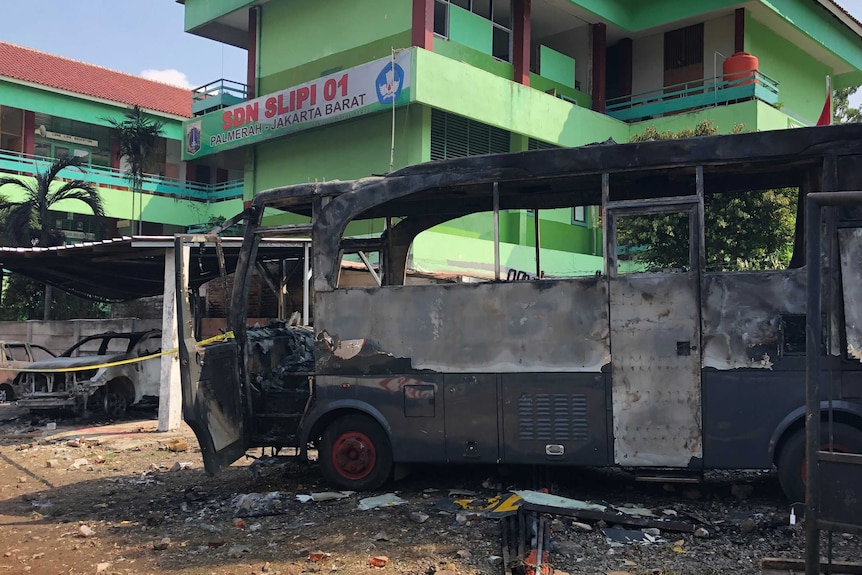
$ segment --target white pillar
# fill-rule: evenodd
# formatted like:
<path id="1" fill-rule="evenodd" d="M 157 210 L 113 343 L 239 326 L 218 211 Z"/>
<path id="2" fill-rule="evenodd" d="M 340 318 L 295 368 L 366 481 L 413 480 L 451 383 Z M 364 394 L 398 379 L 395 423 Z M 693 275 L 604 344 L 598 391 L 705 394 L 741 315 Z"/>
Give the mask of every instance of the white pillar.
<path id="1" fill-rule="evenodd" d="M 178 354 L 174 353 L 161 356 L 158 431 L 162 432 L 174 430 L 180 427 L 182 410 L 182 398 Z M 161 346 L 162 350 L 176 350 L 178 346 L 178 329 L 176 317 L 177 303 L 177 295 L 175 275 L 175 254 L 173 247 L 165 250 L 164 285 L 162 328 L 162 335 Z M 184 285 L 188 280 L 188 272 L 190 248 L 184 246 L 183 251 L 184 268 L 183 273 Z"/>

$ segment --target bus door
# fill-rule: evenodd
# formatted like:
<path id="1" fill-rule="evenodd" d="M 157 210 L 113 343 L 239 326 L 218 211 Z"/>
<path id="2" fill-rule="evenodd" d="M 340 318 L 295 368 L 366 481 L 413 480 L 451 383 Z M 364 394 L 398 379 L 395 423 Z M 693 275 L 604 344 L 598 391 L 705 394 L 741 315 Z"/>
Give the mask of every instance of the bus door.
<path id="1" fill-rule="evenodd" d="M 250 443 L 250 414 L 239 371 L 240 351 L 236 340 L 216 341 L 203 345 L 196 340 L 193 328 L 194 320 L 191 309 L 188 275 L 190 248 L 185 245 L 191 236 L 177 236 L 174 255 L 175 261 L 178 337 L 178 349 L 182 395 L 182 412 L 184 420 L 194 432 L 199 443 L 206 471 L 211 474 L 230 464 L 244 455 Z"/>
<path id="2" fill-rule="evenodd" d="M 612 385 L 612 408 L 615 463 L 622 466 L 697 468 L 702 466 L 701 400 L 701 351 L 699 278 L 701 237 L 698 199 L 693 196 L 690 202 L 648 206 L 633 202 L 615 202 L 623 205 L 615 208 L 610 202 L 607 209 L 610 340 Z"/>

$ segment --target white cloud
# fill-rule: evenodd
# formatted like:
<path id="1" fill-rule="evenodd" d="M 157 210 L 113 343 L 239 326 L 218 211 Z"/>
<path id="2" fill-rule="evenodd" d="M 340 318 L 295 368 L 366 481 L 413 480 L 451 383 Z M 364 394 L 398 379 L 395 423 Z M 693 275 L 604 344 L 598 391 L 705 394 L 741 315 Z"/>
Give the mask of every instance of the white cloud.
<path id="1" fill-rule="evenodd" d="M 142 70 L 140 75 L 147 79 L 175 86 L 189 89 L 193 88 L 185 74 L 175 69 L 158 70 L 152 69 Z"/>

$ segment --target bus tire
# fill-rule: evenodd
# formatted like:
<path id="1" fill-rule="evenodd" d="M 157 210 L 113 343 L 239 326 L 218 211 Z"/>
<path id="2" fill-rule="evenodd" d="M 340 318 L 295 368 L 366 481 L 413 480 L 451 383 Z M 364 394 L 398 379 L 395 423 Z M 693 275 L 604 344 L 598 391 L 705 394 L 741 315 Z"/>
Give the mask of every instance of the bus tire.
<path id="1" fill-rule="evenodd" d="M 805 503 L 806 434 L 804 427 L 792 434 L 781 448 L 776 461 L 779 482 L 784 493 L 792 503 Z M 862 431 L 848 424 L 838 422 L 832 424 L 833 448 L 836 452 L 850 453 L 862 453 Z M 829 446 L 829 433 L 826 422 L 821 422 L 821 439 L 820 446 L 821 450 L 827 450 Z"/>
<path id="2" fill-rule="evenodd" d="M 324 478 L 328 483 L 345 490 L 364 491 L 377 489 L 389 480 L 393 469 L 392 453 L 390 443 L 386 434 L 379 424 L 368 416 L 358 414 L 341 417 L 332 422 L 324 431 L 319 448 L 321 471 Z"/>

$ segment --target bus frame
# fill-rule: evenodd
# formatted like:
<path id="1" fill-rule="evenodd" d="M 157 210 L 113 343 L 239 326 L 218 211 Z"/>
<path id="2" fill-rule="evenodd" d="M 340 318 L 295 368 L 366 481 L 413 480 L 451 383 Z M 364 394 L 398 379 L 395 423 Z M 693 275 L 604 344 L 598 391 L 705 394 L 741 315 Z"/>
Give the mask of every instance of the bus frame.
<path id="1" fill-rule="evenodd" d="M 627 144 L 605 143 L 581 147 L 471 157 L 431 162 L 360 180 L 298 184 L 259 193 L 240 217 L 247 222 L 229 306 L 228 325 L 235 339 L 204 347 L 197 344 L 181 256 L 177 258 L 183 415 L 198 437 L 208 472 L 229 464 L 254 447 L 295 448 L 303 458 L 315 447 L 324 478 L 341 488 L 373 490 L 415 463 L 478 463 L 624 467 L 646 475 L 697 475 L 708 469 L 777 469 L 781 485 L 793 502 L 804 498 L 805 424 L 805 331 L 806 289 L 804 199 L 808 193 L 862 190 L 862 125 L 847 125 Z M 862 218 L 855 208 L 826 208 L 822 237 L 823 321 L 820 350 L 821 414 L 831 423 L 820 444 L 862 454 L 862 307 L 859 300 L 860 270 L 854 258 L 862 244 Z M 261 238 L 311 235 L 309 271 L 313 286 L 314 369 L 301 373 L 277 368 L 289 345 L 251 346 L 245 311 Z M 709 194 L 789 187 L 800 190 L 793 257 L 788 270 L 715 272 L 706 270 L 704 207 Z M 543 278 L 537 249 L 536 276 L 507 281 L 498 243 L 501 211 L 539 210 L 601 205 L 604 256 L 602 268 L 580 277 Z M 489 212 L 495 240 L 493 279 L 483 282 L 406 285 L 409 250 L 416 235 L 455 218 Z M 675 269 L 625 269 L 616 227 L 627 219 L 674 214 L 687 226 L 688 259 Z M 357 254 L 375 283 L 369 287 L 339 287 L 345 254 Z M 345 234 L 352 221 L 385 220 L 384 232 L 359 238 Z M 311 224 L 266 226 L 264 216 L 279 211 L 307 216 Z M 280 382 L 267 390 L 259 384 L 277 372 Z M 373 266 L 368 253 L 379 254 Z"/>

